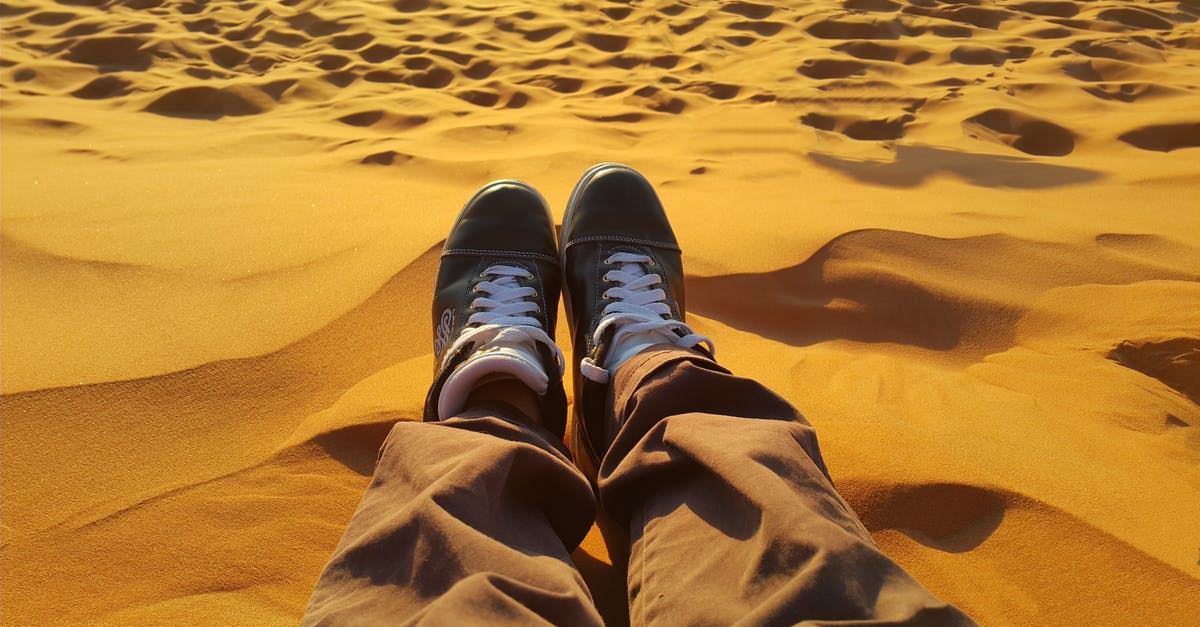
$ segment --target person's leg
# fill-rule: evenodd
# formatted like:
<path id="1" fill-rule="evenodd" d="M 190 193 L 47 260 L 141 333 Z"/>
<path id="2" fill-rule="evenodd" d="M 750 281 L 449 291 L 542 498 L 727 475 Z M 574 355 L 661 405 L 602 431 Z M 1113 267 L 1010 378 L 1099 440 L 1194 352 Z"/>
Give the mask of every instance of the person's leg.
<path id="1" fill-rule="evenodd" d="M 790 404 L 756 382 L 734 376 L 707 357 L 679 347 L 665 345 L 634 356 L 616 372 L 608 403 L 620 428 L 600 467 L 599 482 L 602 506 L 631 531 L 629 575 L 630 616 L 633 623 L 711 623 L 790 624 L 803 619 L 821 624 L 868 621 L 872 624 L 971 624 L 967 616 L 935 597 L 878 549 L 865 528 L 831 483 L 812 426 Z"/>
<path id="2" fill-rule="evenodd" d="M 561 252 L 565 274 L 565 299 L 575 344 L 576 427 L 567 436 L 577 464 L 598 481 L 602 507 L 630 529 L 629 597 L 632 623 L 715 623 L 788 624 L 802 621 L 931 624 L 970 623 L 962 613 L 938 600 L 877 549 L 865 528 L 834 488 L 823 463 L 812 427 L 794 408 L 758 383 L 731 375 L 712 360 L 712 342 L 686 325 L 681 250 L 652 184 L 634 170 L 618 164 L 601 164 L 587 171 L 574 189 L 563 219 Z"/>
<path id="3" fill-rule="evenodd" d="M 500 624 L 548 621 L 557 624 L 597 624 L 601 621 L 569 556 L 590 528 L 596 510 L 589 481 L 573 466 L 562 445 L 566 400 L 562 384 L 562 355 L 553 340 L 560 282 L 553 220 L 544 200 L 533 188 L 515 181 L 500 181 L 485 186 L 466 204 L 450 231 L 443 250 L 433 301 L 435 372 L 424 409 L 424 423 L 397 423 L 383 446 L 372 481 L 310 600 L 304 624 L 389 624 L 407 622 Z"/>
<path id="4" fill-rule="evenodd" d="M 494 403 L 474 407 L 457 417 L 436 423 L 398 422 L 382 448 L 373 480 L 313 592 L 303 625 L 372 625 L 427 621 L 432 624 L 530 624 L 540 619 L 555 624 L 601 624 L 588 592 L 568 555 L 593 523 L 594 503 L 591 487 L 544 429 L 524 425 L 519 412 L 509 405 Z"/>

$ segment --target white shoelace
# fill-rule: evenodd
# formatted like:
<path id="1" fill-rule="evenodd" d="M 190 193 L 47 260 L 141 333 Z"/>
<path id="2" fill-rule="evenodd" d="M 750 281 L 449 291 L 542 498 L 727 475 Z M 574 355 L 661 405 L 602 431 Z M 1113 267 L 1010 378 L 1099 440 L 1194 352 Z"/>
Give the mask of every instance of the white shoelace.
<path id="1" fill-rule="evenodd" d="M 544 344 L 552 349 L 559 370 L 558 377 L 563 375 L 565 360 L 561 351 L 536 318 L 525 314 L 541 311 L 534 299 L 537 295 L 536 288 L 518 285 L 517 278 L 531 279 L 534 275 L 522 268 L 497 264 L 487 268 L 480 274 L 485 278 L 496 277 L 479 283 L 473 288 L 475 292 L 485 294 L 473 300 L 470 307 L 474 310 L 461 334 L 445 352 L 443 365 L 465 345 L 476 341 L 477 351 L 494 344 L 510 344 L 524 340 Z"/>
<path id="2" fill-rule="evenodd" d="M 711 354 L 716 348 L 709 337 L 697 334 L 686 324 L 672 318 L 665 291 L 655 286 L 663 282 L 661 275 L 646 272 L 646 265 L 652 263 L 650 256 L 621 252 L 612 255 L 605 260 L 605 264 L 620 264 L 618 268 L 607 272 L 602 279 L 617 284 L 604 291 L 603 298 L 613 300 L 605 308 L 593 336 L 593 344 L 598 343 L 609 327 L 616 327 L 609 353 L 608 370 L 590 358 L 583 358 L 580 368 L 585 377 L 597 383 L 608 383 L 610 371 L 616 369 L 631 353 L 616 361 L 612 359 L 622 346 L 637 344 L 645 346 L 660 343 L 672 343 L 688 349 L 702 343 L 707 345 Z"/>

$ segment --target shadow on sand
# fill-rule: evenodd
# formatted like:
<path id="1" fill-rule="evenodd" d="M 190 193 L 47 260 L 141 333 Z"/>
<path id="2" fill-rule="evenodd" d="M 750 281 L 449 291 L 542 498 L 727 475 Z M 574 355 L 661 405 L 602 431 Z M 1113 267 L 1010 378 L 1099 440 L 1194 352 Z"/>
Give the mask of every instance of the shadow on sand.
<path id="1" fill-rule="evenodd" d="M 931 176 L 946 173 L 956 176 L 971 184 L 984 187 L 999 187 L 1023 189 L 1042 189 L 1089 182 L 1102 178 L 1103 174 L 1095 170 L 1051 164 L 1019 157 L 972 153 L 928 146 L 897 146 L 893 161 L 852 159 L 821 153 L 809 153 L 809 158 L 818 165 L 847 174 L 860 182 L 891 187 L 910 188 L 918 186 Z"/>

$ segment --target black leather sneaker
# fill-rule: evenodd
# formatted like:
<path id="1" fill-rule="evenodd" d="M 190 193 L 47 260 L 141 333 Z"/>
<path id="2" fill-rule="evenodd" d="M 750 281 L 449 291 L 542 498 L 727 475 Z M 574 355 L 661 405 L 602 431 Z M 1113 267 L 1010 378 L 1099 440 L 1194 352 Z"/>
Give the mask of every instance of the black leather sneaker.
<path id="1" fill-rule="evenodd" d="M 435 375 L 425 405 L 424 420 L 435 421 L 459 413 L 469 391 L 485 380 L 502 377 L 517 378 L 541 395 L 543 426 L 561 438 L 565 431 L 566 400 L 562 382 L 563 357 L 554 340 L 561 272 L 553 218 L 544 199 L 535 189 L 519 181 L 503 180 L 486 184 L 467 202 L 451 228 L 442 252 L 432 308 L 434 335 Z"/>
<path id="2" fill-rule="evenodd" d="M 561 230 L 561 252 L 564 275 L 564 301 L 574 344 L 575 420 L 566 442 L 577 464 L 594 481 L 601 461 L 619 427 L 614 416 L 605 415 L 608 383 L 617 365 L 651 345 L 668 343 L 697 348 L 711 355 L 712 343 L 685 325 L 684 287 L 681 251 L 665 212 L 650 182 L 630 167 L 606 162 L 586 171 L 570 195 Z M 697 345 L 707 344 L 707 351 Z"/>

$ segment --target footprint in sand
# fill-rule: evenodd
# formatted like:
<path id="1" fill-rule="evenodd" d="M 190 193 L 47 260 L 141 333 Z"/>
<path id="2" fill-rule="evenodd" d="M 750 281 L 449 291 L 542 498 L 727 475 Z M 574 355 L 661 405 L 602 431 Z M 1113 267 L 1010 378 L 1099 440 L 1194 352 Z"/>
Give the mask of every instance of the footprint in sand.
<path id="1" fill-rule="evenodd" d="M 1118 139 L 1130 145 L 1146 150 L 1161 152 L 1169 152 L 1179 149 L 1200 147 L 1200 121 L 1195 122 L 1144 126 L 1121 134 Z"/>
<path id="2" fill-rule="evenodd" d="M 775 8 L 769 5 L 740 1 L 735 1 L 721 7 L 721 11 L 752 19 L 759 20 L 769 17 L 774 13 Z"/>
<path id="3" fill-rule="evenodd" d="M 966 552 L 984 542 L 1000 525 L 1004 519 L 1006 511 L 1005 495 L 1000 491 L 956 483 L 934 483 L 928 484 L 889 486 L 877 486 L 878 491 L 859 512 L 863 522 L 870 530 L 891 529 L 899 530 L 917 541 L 939 550 L 954 553 Z"/>
<path id="4" fill-rule="evenodd" d="M 82 87 L 71 92 L 74 97 L 86 99 L 108 99 L 128 95 L 132 90 L 132 83 L 127 79 L 115 74 L 98 76 Z"/>
<path id="5" fill-rule="evenodd" d="M 805 76 L 816 79 L 845 78 L 865 74 L 870 66 L 862 61 L 831 58 L 824 59 L 807 59 L 796 71 Z"/>
<path id="6" fill-rule="evenodd" d="M 1028 154 L 1043 156 L 1062 156 L 1072 153 L 1075 145 L 1075 135 L 1070 130 L 1053 123 L 1018 111 L 1006 109 L 991 109 L 964 120 L 962 124 L 964 131 L 973 138 L 1004 144 Z"/>
<path id="7" fill-rule="evenodd" d="M 892 61 L 906 65 L 910 65 L 923 62 L 931 58 L 933 54 L 928 50 L 915 45 L 899 44 L 888 44 L 871 41 L 850 41 L 833 46 L 833 49 L 861 59 L 867 59 L 885 61 Z"/>
<path id="8" fill-rule="evenodd" d="M 866 118 L 850 115 L 834 115 L 812 112 L 799 118 L 802 124 L 821 130 L 839 133 L 853 139 L 867 141 L 895 140 L 904 137 L 906 128 L 916 117 L 911 114 L 902 114 L 886 118 Z"/>
<path id="9" fill-rule="evenodd" d="M 1157 380 L 1196 403 L 1200 403 L 1200 337 L 1181 337 L 1167 339 L 1125 340 L 1106 353 L 1108 358 Z M 1178 426 L 1189 426 L 1177 417 L 1171 416 L 1168 421 L 1175 420 Z"/>
<path id="10" fill-rule="evenodd" d="M 96 66 L 101 71 L 113 71 L 117 70 L 142 71 L 150 67 L 154 59 L 154 47 L 147 38 L 132 36 L 101 36 L 80 39 L 68 47 L 64 60 Z"/>
<path id="11" fill-rule="evenodd" d="M 234 86 L 221 89 L 207 86 L 194 86 L 171 90 L 152 101 L 144 110 L 164 116 L 210 119 L 217 119 L 228 116 L 244 116 L 262 113 L 272 108 L 276 102 L 260 89 L 246 86 Z"/>

